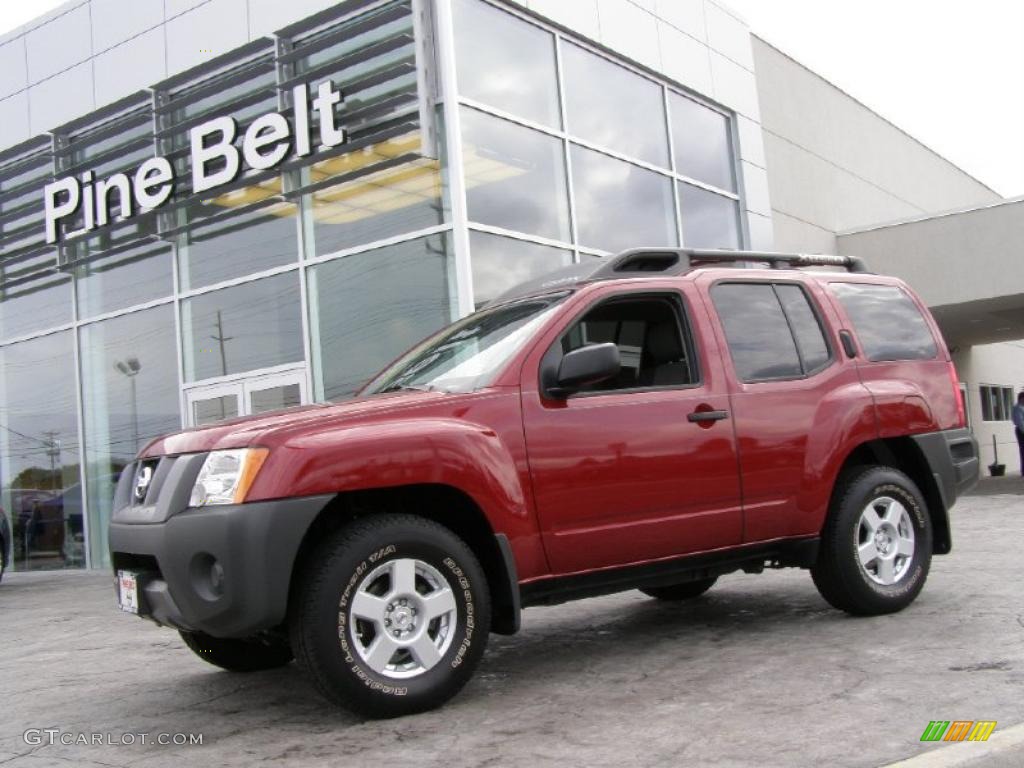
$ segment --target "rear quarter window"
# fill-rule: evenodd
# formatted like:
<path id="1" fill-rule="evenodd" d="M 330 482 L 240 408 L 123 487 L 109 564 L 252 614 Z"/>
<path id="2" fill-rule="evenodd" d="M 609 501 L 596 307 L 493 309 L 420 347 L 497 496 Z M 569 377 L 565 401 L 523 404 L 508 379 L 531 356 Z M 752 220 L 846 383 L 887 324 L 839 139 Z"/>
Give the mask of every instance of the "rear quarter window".
<path id="1" fill-rule="evenodd" d="M 928 325 L 917 306 L 904 291 L 897 287 L 850 283 L 831 283 L 830 288 L 845 309 L 867 359 L 874 362 L 905 360 L 934 359 L 939 349 Z"/>

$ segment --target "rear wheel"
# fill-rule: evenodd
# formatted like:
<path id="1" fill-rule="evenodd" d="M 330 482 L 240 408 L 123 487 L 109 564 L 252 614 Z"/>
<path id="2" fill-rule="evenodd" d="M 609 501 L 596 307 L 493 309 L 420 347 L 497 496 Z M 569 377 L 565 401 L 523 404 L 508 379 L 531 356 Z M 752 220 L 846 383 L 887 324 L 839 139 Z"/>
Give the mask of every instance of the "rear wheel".
<path id="1" fill-rule="evenodd" d="M 251 672 L 281 667 L 292 661 L 293 655 L 288 643 L 253 640 L 217 638 L 198 632 L 178 632 L 187 646 L 200 658 L 213 665 L 234 672 Z"/>
<path id="2" fill-rule="evenodd" d="M 682 601 L 696 598 L 708 591 L 717 582 L 717 576 L 703 579 L 666 586 L 641 588 L 641 592 L 651 597 L 665 601 Z"/>
<path id="3" fill-rule="evenodd" d="M 822 596 L 834 607 L 856 615 L 876 615 L 899 611 L 914 601 L 923 587 L 929 570 L 932 551 L 932 525 L 923 497 L 914 482 L 903 473 L 890 467 L 872 466 L 847 474 L 840 479 L 822 537 L 818 560 L 811 570 L 813 580 Z"/>
<path id="4" fill-rule="evenodd" d="M 409 515 L 378 515 L 356 521 L 335 533 L 311 554 L 294 596 L 290 622 L 292 643 L 301 666 L 326 698 L 359 714 L 371 717 L 394 717 L 435 708 L 454 696 L 467 682 L 485 650 L 490 624 L 489 590 L 480 565 L 469 547 L 449 530 L 432 521 Z"/>

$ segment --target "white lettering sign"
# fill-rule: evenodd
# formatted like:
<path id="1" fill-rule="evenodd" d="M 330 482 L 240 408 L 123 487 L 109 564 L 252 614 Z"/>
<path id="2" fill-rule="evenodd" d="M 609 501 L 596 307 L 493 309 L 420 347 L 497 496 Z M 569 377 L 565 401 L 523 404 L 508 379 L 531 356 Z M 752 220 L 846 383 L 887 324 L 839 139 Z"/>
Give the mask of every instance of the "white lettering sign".
<path id="1" fill-rule="evenodd" d="M 258 117 L 249 125 L 241 139 L 241 150 L 235 143 L 238 138 L 238 123 L 230 116 L 216 117 L 189 130 L 192 192 L 204 192 L 230 183 L 247 171 L 265 171 L 280 165 L 290 155 L 303 158 L 312 152 L 311 111 L 317 113 L 319 129 L 319 149 L 324 150 L 343 144 L 347 137 L 344 129 L 338 126 L 336 109 L 343 101 L 343 94 L 329 80 L 318 84 L 316 97 L 310 102 L 308 85 L 300 84 L 293 87 L 294 125 L 281 113 L 271 112 Z M 175 168 L 164 156 L 145 160 L 133 174 L 118 173 L 94 182 L 93 171 L 56 180 L 44 187 L 46 241 L 51 244 L 79 236 L 110 223 L 116 202 L 116 220 L 121 221 L 164 205 L 174 192 Z M 73 231 L 66 230 L 71 220 L 81 225 Z"/>

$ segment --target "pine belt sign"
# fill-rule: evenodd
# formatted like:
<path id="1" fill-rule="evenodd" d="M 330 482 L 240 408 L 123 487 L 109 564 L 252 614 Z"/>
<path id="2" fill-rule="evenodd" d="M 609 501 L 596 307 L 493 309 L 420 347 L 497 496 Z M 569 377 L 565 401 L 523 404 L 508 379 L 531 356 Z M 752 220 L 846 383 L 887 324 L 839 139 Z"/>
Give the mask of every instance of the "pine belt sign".
<path id="1" fill-rule="evenodd" d="M 245 170 L 264 171 L 274 168 L 289 157 L 304 157 L 314 152 L 311 130 L 314 115 L 318 117 L 319 151 L 335 147 L 346 142 L 346 131 L 338 125 L 336 108 L 343 102 L 343 96 L 330 80 L 320 82 L 311 101 L 307 83 L 293 87 L 294 125 L 280 112 L 270 112 L 256 118 L 245 131 L 240 149 L 233 144 L 238 136 L 238 122 L 231 116 L 216 117 L 192 128 L 189 133 L 192 193 L 207 191 L 232 182 Z M 167 157 L 157 156 L 143 161 L 133 174 L 117 173 L 97 181 L 92 170 L 58 179 L 44 186 L 46 243 L 53 244 L 81 236 L 112 222 L 112 210 L 117 209 L 115 220 L 122 221 L 164 205 L 174 193 L 175 169 Z M 62 232 L 61 221 L 81 221 L 81 226 L 70 232 Z"/>

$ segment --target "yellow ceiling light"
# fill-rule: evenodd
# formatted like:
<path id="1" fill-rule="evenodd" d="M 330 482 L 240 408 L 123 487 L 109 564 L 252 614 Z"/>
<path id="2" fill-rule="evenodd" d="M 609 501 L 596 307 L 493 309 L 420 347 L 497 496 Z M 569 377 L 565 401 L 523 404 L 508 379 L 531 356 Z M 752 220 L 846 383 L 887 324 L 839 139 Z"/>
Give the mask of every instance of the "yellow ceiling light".
<path id="1" fill-rule="evenodd" d="M 235 208 L 249 205 L 272 197 L 281 193 L 281 181 L 278 175 L 257 184 L 230 191 L 210 200 L 203 201 L 204 204 L 210 204 L 230 208 Z"/>
<path id="2" fill-rule="evenodd" d="M 385 169 L 311 193 L 313 218 L 320 224 L 345 224 L 435 201 L 441 196 L 441 175 L 439 161 L 420 157 L 397 167 Z M 404 155 L 417 152 L 420 146 L 420 133 L 412 133 L 375 144 L 362 149 L 315 163 L 308 170 L 310 184 L 350 173 Z M 465 144 L 464 149 L 465 186 L 470 189 L 523 175 L 531 170 L 529 163 L 497 157 L 474 145 Z M 210 201 L 214 205 L 232 208 L 253 204 L 281 193 L 281 177 L 275 177 L 259 184 L 226 193 Z M 263 209 L 266 214 L 282 217 L 295 216 L 296 206 L 292 203 L 281 202 Z"/>
<path id="3" fill-rule="evenodd" d="M 313 164 L 310 169 L 310 182 L 315 183 L 336 176 L 341 176 L 377 163 L 407 154 L 416 153 L 420 150 L 420 133 L 412 133 L 386 140 L 359 150 L 335 157 Z"/>

